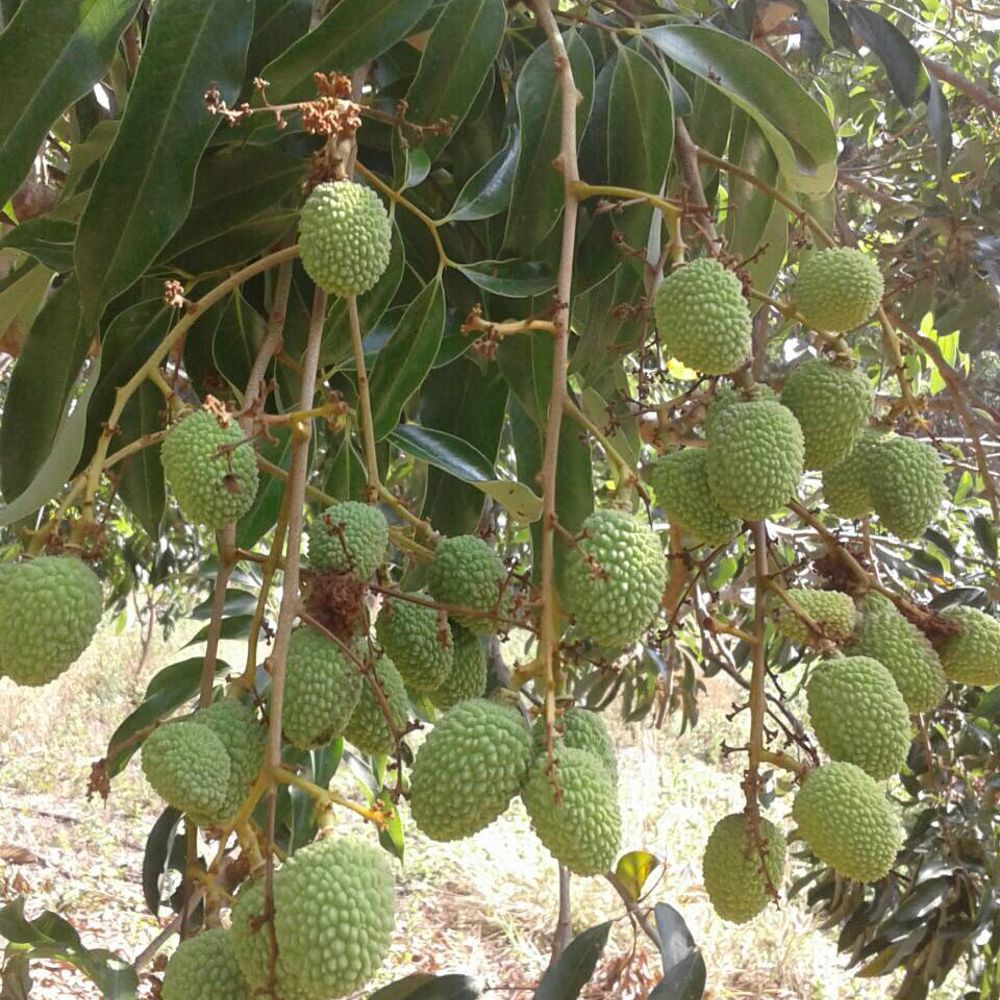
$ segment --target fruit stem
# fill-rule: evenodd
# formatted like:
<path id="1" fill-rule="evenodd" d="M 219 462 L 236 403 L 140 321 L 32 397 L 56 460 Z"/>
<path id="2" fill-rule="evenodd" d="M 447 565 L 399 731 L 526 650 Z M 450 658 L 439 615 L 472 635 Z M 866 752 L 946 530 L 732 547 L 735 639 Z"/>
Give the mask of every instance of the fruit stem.
<path id="1" fill-rule="evenodd" d="M 586 200 L 592 197 L 602 196 L 644 201 L 663 212 L 667 218 L 679 218 L 682 212 L 681 207 L 670 200 L 659 195 L 629 187 L 611 185 L 593 184 L 580 180 L 576 180 L 569 185 L 569 193 L 578 201 Z"/>
<path id="2" fill-rule="evenodd" d="M 370 503 L 375 503 L 380 494 L 381 485 L 378 468 L 378 463 L 368 376 L 366 371 L 362 333 L 356 296 L 350 295 L 346 299 L 355 365 L 362 441 L 367 477 L 366 500 Z"/>
<path id="3" fill-rule="evenodd" d="M 614 469 L 618 487 L 626 490 L 638 488 L 639 484 L 638 474 L 632 466 L 621 454 L 606 435 L 588 415 L 566 395 L 563 401 L 563 406 L 567 415 L 592 435 L 604 451 L 607 459 Z"/>
<path id="4" fill-rule="evenodd" d="M 216 538 L 218 554 L 218 568 L 215 580 L 212 601 L 210 622 L 200 680 L 199 707 L 207 707 L 211 701 L 229 579 L 237 559 L 235 543 L 235 524 L 228 524 L 216 532 Z"/>
<path id="5" fill-rule="evenodd" d="M 284 767 L 279 767 L 273 771 L 273 777 L 278 782 L 298 788 L 314 799 L 319 806 L 326 807 L 337 805 L 344 807 L 363 817 L 377 826 L 381 829 L 386 825 L 386 816 L 380 811 L 362 806 L 342 796 L 338 793 L 324 788 Z"/>

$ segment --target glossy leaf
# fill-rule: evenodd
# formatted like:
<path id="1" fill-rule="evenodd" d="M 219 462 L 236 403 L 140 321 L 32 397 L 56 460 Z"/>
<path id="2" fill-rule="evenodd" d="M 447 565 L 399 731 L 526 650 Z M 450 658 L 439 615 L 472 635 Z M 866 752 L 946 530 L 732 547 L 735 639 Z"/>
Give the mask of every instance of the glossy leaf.
<path id="1" fill-rule="evenodd" d="M 848 21 L 855 32 L 883 63 L 890 83 L 897 97 L 906 108 L 916 103 L 919 85 L 923 70 L 920 57 L 913 45 L 897 27 L 879 13 L 859 5 L 850 5 L 846 11 Z"/>
<path id="2" fill-rule="evenodd" d="M 73 266 L 73 245 L 77 228 L 73 222 L 48 216 L 41 216 L 21 223 L 7 233 L 0 241 L 0 249 L 17 249 L 29 254 L 48 268 L 58 273 L 69 271 Z"/>
<path id="3" fill-rule="evenodd" d="M 659 902 L 654 908 L 654 916 L 661 943 L 661 955 L 664 971 L 663 979 L 650 996 L 651 1000 L 700 1000 L 704 993 L 707 973 L 704 960 L 683 918 L 678 911 L 668 904 Z"/>
<path id="4" fill-rule="evenodd" d="M 246 73 L 248 79 L 261 75 L 261 69 L 287 49 L 308 32 L 313 8 L 313 0 L 255 0 L 253 31 L 248 51 Z"/>
<path id="5" fill-rule="evenodd" d="M 0 486 L 8 503 L 20 496 L 32 482 L 50 453 L 91 341 L 82 319 L 78 286 L 71 278 L 51 294 L 29 330 L 23 349 L 10 381 L 0 431 Z"/>
<path id="6" fill-rule="evenodd" d="M 825 112 L 790 75 L 760 50 L 713 28 L 686 25 L 647 29 L 643 35 L 669 57 L 718 88 L 756 121 L 773 147 L 786 183 L 792 190 L 820 194 L 829 190 L 835 180 L 837 147 L 833 128 Z"/>
<path id="7" fill-rule="evenodd" d="M 137 974 L 129 963 L 114 953 L 104 949 L 89 949 L 85 947 L 76 929 L 62 917 L 48 909 L 30 921 L 24 914 L 25 898 L 19 897 L 0 909 L 0 935 L 18 951 L 25 950 L 32 959 L 53 959 L 70 964 L 92 980 L 108 1000 L 132 1000 L 139 985 Z"/>
<path id="8" fill-rule="evenodd" d="M 420 385 L 433 364 L 443 334 L 445 315 L 445 301 L 443 287 L 439 279 L 427 285 L 408 306 L 387 344 L 380 352 L 371 376 L 370 389 L 376 440 L 383 438 L 397 425 L 403 406 Z"/>
<path id="9" fill-rule="evenodd" d="M 23 0 L 14 19 L 0 35 L 0 77 L 4 82 L 4 98 L 0 108 L 0 204 L 4 204 L 26 176 L 50 126 L 64 110 L 101 80 L 114 54 L 119 37 L 139 8 L 139 0 L 81 0 L 53 3 L 49 0 Z"/>
<path id="10" fill-rule="evenodd" d="M 516 259 L 498 261 L 482 261 L 472 264 L 457 265 L 457 269 L 478 287 L 499 296 L 509 298 L 526 298 L 544 293 L 555 286 L 555 278 L 547 264 Z"/>
<path id="11" fill-rule="evenodd" d="M 234 293 L 221 317 L 213 339 L 213 358 L 218 371 L 236 392 L 242 393 L 247 383 L 254 361 L 266 334 L 266 324 L 262 316 L 238 293 Z"/>
<path id="12" fill-rule="evenodd" d="M 284 483 L 279 479 L 265 474 L 261 478 L 258 493 L 250 510 L 237 524 L 236 543 L 242 548 L 251 549 L 275 524 L 284 491 Z M 287 471 L 291 461 L 291 431 L 287 428 L 273 428 L 270 433 L 270 439 L 263 442 L 258 449 L 261 456 L 273 464 Z"/>
<path id="13" fill-rule="evenodd" d="M 474 980 L 468 976 L 457 974 L 451 974 L 436 976 L 426 973 L 415 973 L 376 991 L 369 996 L 367 1000 L 478 1000 L 481 994 Z"/>
<path id="14" fill-rule="evenodd" d="M 160 815 L 151 828 L 145 845 L 142 868 L 142 883 L 144 900 L 151 913 L 156 917 L 163 902 L 162 891 L 162 877 L 169 869 L 184 870 L 185 860 L 185 836 L 182 827 L 182 813 L 169 805 Z"/>
<path id="15" fill-rule="evenodd" d="M 518 77 L 515 92 L 521 136 L 521 146 L 503 245 L 514 254 L 529 258 L 560 218 L 564 202 L 563 177 L 552 164 L 559 152 L 561 95 L 551 50 L 545 45 L 532 52 Z M 590 111 L 594 82 L 594 65 L 589 50 L 576 31 L 572 30 L 564 37 L 577 88 L 581 96 L 577 109 L 577 133 L 581 137 Z"/>
<path id="16" fill-rule="evenodd" d="M 158 442 L 125 459 L 115 471 L 120 477 L 118 494 L 151 537 L 157 538 L 166 503 L 163 467 L 160 460 L 160 446 Z M 120 434 L 115 437 L 115 449 L 126 446 L 142 437 L 160 430 L 164 426 L 166 402 L 159 389 L 147 380 L 141 386 L 126 406 L 119 421 Z"/>
<path id="17" fill-rule="evenodd" d="M 376 5 L 367 0 L 346 0 L 334 8 L 318 25 L 265 67 L 261 76 L 269 82 L 268 97 L 272 104 L 307 99 L 317 96 L 312 74 L 317 71 L 349 73 L 378 56 L 408 34 L 430 7 L 430 0 L 386 0 Z"/>
<path id="18" fill-rule="evenodd" d="M 520 131 L 515 128 L 511 132 L 505 145 L 478 171 L 467 181 L 456 198 L 448 219 L 455 222 L 480 220 L 493 217 L 506 209 L 509 204 L 520 151 Z"/>
<path id="19" fill-rule="evenodd" d="M 119 131 L 102 165 L 80 224 L 75 257 L 85 311 L 95 321 L 107 303 L 133 284 L 182 225 L 190 207 L 198 159 L 218 125 L 207 109 L 204 94 L 215 87 L 226 101 L 233 101 L 241 86 L 253 14 L 252 0 L 159 0 L 153 12 L 144 49 Z"/>
<path id="20" fill-rule="evenodd" d="M 612 923 L 608 921 L 583 931 L 571 941 L 555 964 L 547 969 L 534 995 L 534 1000 L 575 1000 L 590 980 L 607 943 Z"/>
<path id="21" fill-rule="evenodd" d="M 671 160 L 674 134 L 673 113 L 669 87 L 653 65 L 643 56 L 629 49 L 621 49 L 615 62 L 610 85 L 607 131 L 607 157 L 610 183 L 652 192 L 660 192 Z M 654 210 L 642 205 L 627 207 L 614 216 L 613 224 L 630 248 L 645 251 Z"/>

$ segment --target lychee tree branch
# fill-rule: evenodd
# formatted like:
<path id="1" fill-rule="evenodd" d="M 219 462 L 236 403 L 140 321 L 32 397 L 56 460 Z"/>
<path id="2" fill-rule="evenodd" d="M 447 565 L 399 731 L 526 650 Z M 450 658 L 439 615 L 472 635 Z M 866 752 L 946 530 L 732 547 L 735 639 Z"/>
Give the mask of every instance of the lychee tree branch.
<path id="1" fill-rule="evenodd" d="M 363 339 L 356 296 L 347 296 L 347 305 L 353 352 L 355 363 L 359 418 L 367 479 L 366 497 L 369 503 L 375 503 L 379 496 L 381 486 L 378 465 L 369 382 L 365 363 Z"/>

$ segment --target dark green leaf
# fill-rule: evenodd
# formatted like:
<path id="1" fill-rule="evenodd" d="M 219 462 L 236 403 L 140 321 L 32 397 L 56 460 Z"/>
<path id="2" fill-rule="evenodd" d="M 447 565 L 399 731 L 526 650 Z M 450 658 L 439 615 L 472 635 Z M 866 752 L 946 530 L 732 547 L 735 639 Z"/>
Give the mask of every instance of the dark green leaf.
<path id="1" fill-rule="evenodd" d="M 732 101 L 755 119 L 774 149 L 787 185 L 793 190 L 820 195 L 829 190 L 835 180 L 837 147 L 834 131 L 826 113 L 789 74 L 756 47 L 709 27 L 679 25 L 645 30 L 644 36 L 671 58 L 725 93 Z"/>
<path id="2" fill-rule="evenodd" d="M 903 33 L 883 16 L 868 8 L 852 4 L 846 11 L 848 20 L 854 31 L 883 63 L 892 88 L 900 102 L 906 107 L 910 107 L 916 102 L 922 71 L 922 64 L 919 54 Z"/>
<path id="3" fill-rule="evenodd" d="M 990 561 L 996 561 L 998 553 L 997 527 L 991 519 L 980 515 L 975 518 L 973 524 L 974 533 L 979 544 L 984 553 Z"/>
<path id="4" fill-rule="evenodd" d="M 142 869 L 142 883 L 144 899 L 151 913 L 156 917 L 162 904 L 161 879 L 168 870 L 179 862 L 183 872 L 184 858 L 183 850 L 184 836 L 179 836 L 182 814 L 174 808 L 168 806 L 153 825 L 147 838 L 144 853 Z M 177 846 L 182 848 L 180 852 L 176 851 Z"/>
<path id="5" fill-rule="evenodd" d="M 163 468 L 160 459 L 160 444 L 156 443 L 126 458 L 117 470 L 120 476 L 119 495 L 152 538 L 157 538 L 165 506 L 165 492 Z M 127 404 L 119 421 L 120 434 L 115 438 L 115 448 L 123 447 L 138 439 L 161 429 L 165 421 L 165 402 L 159 389 L 150 382 L 145 380 Z"/>
<path id="6" fill-rule="evenodd" d="M 520 150 L 520 131 L 515 128 L 511 132 L 505 145 L 477 172 L 466 182 L 456 199 L 448 218 L 453 221 L 475 221 L 492 217 L 505 210 L 509 204 Z"/>
<path id="7" fill-rule="evenodd" d="M 190 212 L 186 221 L 166 246 L 160 256 L 163 260 L 173 260 L 186 251 L 212 240 L 226 236 L 233 230 L 287 200 L 304 180 L 309 165 L 303 159 L 282 152 L 272 147 L 233 147 L 205 158 L 198 167 Z"/>
<path id="8" fill-rule="evenodd" d="M 251 623 L 253 619 L 253 615 L 239 615 L 222 619 L 219 635 L 223 639 L 242 639 L 249 635 Z M 210 622 L 201 629 L 189 640 L 185 643 L 183 649 L 207 641 L 212 627 Z"/>
<path id="9" fill-rule="evenodd" d="M 223 616 L 243 615 L 252 613 L 255 609 L 257 604 L 257 596 L 247 591 L 233 588 L 227 588 L 223 611 Z M 209 596 L 191 611 L 190 618 L 201 621 L 207 621 L 211 619 L 214 600 L 213 596 Z"/>
<path id="10" fill-rule="evenodd" d="M 423 973 L 416 973 L 380 989 L 370 995 L 367 1000 L 478 1000 L 480 993 L 473 979 L 465 975 L 453 974 L 439 976 Z"/>
<path id="11" fill-rule="evenodd" d="M 408 306 L 389 341 L 379 353 L 371 378 L 370 388 L 376 441 L 382 439 L 397 425 L 403 406 L 424 380 L 435 359 L 444 329 L 445 311 L 444 291 L 439 279 L 428 284 Z"/>
<path id="12" fill-rule="evenodd" d="M 732 255 L 741 260 L 749 258 L 757 249 L 769 222 L 774 204 L 773 198 L 757 186 L 734 175 L 730 180 L 728 206 L 726 220 L 726 232 Z M 753 118 L 737 110 L 734 117 L 730 142 L 729 158 L 766 184 L 774 185 L 778 177 L 778 162 L 771 146 Z"/>
<path id="13" fill-rule="evenodd" d="M 236 544 L 242 548 L 251 549 L 275 524 L 285 486 L 280 479 L 265 475 L 261 480 L 259 490 L 251 510 L 237 523 Z M 276 428 L 271 431 L 272 440 L 266 440 L 259 449 L 260 455 L 268 461 L 287 471 L 291 462 L 291 431 L 287 428 Z"/>
<path id="14" fill-rule="evenodd" d="M 263 318 L 246 300 L 241 293 L 236 292 L 230 297 L 228 306 L 220 319 L 213 341 L 213 356 L 215 367 L 235 391 L 242 393 L 247 383 L 253 364 L 266 333 L 266 324 Z"/>
<path id="15" fill-rule="evenodd" d="M 52 293 L 31 326 L 9 384 L 0 431 L 0 486 L 8 502 L 20 496 L 32 482 L 50 453 L 91 340 L 82 320 L 78 288 L 75 280 L 70 279 Z"/>
<path id="16" fill-rule="evenodd" d="M 583 988 L 590 980 L 607 942 L 612 923 L 608 921 L 584 931 L 573 939 L 555 964 L 547 969 L 534 995 L 534 1000 L 576 1000 Z"/>
<path id="17" fill-rule="evenodd" d="M 654 908 L 654 915 L 661 942 L 661 955 L 664 971 L 664 977 L 651 996 L 651 1000 L 700 1000 L 704 993 L 706 978 L 706 969 L 704 960 L 683 918 L 677 910 L 665 903 L 659 903 Z"/>
<path id="18" fill-rule="evenodd" d="M 102 165 L 81 221 L 76 248 L 76 264 L 86 313 L 95 321 L 109 301 L 132 285 L 180 227 L 189 211 L 198 161 L 218 123 L 206 108 L 205 93 L 215 87 L 226 101 L 233 101 L 241 86 L 253 14 L 252 0 L 161 0 L 154 7 L 144 49 L 117 136 Z"/>
<path id="19" fill-rule="evenodd" d="M 833 47 L 834 41 L 831 34 L 829 0 L 803 0 L 804 5 L 811 20 L 819 33 L 827 44 Z"/>
<path id="20" fill-rule="evenodd" d="M 137 11 L 140 0 L 82 0 L 53 3 L 49 0 L 24 0 L 11 24 L 0 34 L 0 77 L 4 82 L 4 97 L 0 110 L 0 204 L 5 203 L 23 181 L 51 125 L 66 108 L 86 93 L 101 79 L 115 52 L 118 39 Z"/>
<path id="21" fill-rule="evenodd" d="M 538 332 L 502 339 L 497 354 L 497 360 L 501 371 L 521 405 L 529 416 L 540 428 L 545 425 L 551 388 L 553 348 L 551 334 Z"/>
<path id="22" fill-rule="evenodd" d="M 24 897 L 19 897 L 0 910 L 0 935 L 13 945 L 28 950 L 29 958 L 49 958 L 69 963 L 91 979 L 109 1000 L 133 1000 L 138 986 L 138 977 L 131 965 L 114 953 L 103 949 L 89 949 L 84 946 L 75 928 L 56 913 L 46 910 L 37 918 L 29 921 L 24 915 Z"/>
<path id="23" fill-rule="evenodd" d="M 71 270 L 73 265 L 73 244 L 76 232 L 75 223 L 62 219 L 56 219 L 49 216 L 41 216 L 21 223 L 11 230 L 0 242 L 0 249 L 18 249 L 30 255 L 52 270 L 61 273 Z"/>
<path id="24" fill-rule="evenodd" d="M 246 72 L 249 79 L 260 75 L 261 69 L 292 45 L 308 32 L 313 8 L 313 0 L 255 0 L 253 32 L 248 51 Z"/>
<path id="25" fill-rule="evenodd" d="M 938 163 L 938 172 L 941 177 L 945 175 L 953 150 L 952 125 L 948 102 L 938 81 L 931 75 L 927 73 L 928 88 L 926 92 L 928 128 L 936 143 Z"/>
<path id="26" fill-rule="evenodd" d="M 629 49 L 622 49 L 616 60 L 610 85 L 607 131 L 607 155 L 610 183 L 651 192 L 660 192 L 672 157 L 674 126 L 670 91 L 663 78 L 646 58 Z M 636 205 L 624 209 L 614 216 L 613 223 L 629 247 L 645 251 L 654 210 L 646 206 Z"/>
<path id="27" fill-rule="evenodd" d="M 316 96 L 313 74 L 318 71 L 349 73 L 383 53 L 411 31 L 430 6 L 430 0 L 386 0 L 375 5 L 369 0 L 344 0 L 333 9 L 316 28 L 303 36 L 286 51 L 266 66 L 261 75 L 269 84 L 267 95 L 272 103 L 307 100 Z"/>
<path id="28" fill-rule="evenodd" d="M 550 48 L 543 44 L 531 54 L 518 76 L 515 93 L 521 133 L 521 145 L 503 246 L 515 255 L 529 258 L 558 221 L 564 205 L 563 175 L 552 164 L 559 152 L 561 132 L 560 123 L 561 94 Z M 577 88 L 581 96 L 577 109 L 577 133 L 581 137 L 589 115 L 594 85 L 594 66 L 590 51 L 574 29 L 564 37 Z"/>
<path id="29" fill-rule="evenodd" d="M 407 120 L 416 125 L 431 125 L 438 121 L 452 121 L 451 128 L 442 133 L 427 133 L 410 142 L 419 146 L 431 162 L 446 146 L 471 108 L 496 59 L 506 26 L 506 10 L 503 0 L 452 0 L 444 8 L 430 34 L 416 75 L 406 94 Z"/>
<path id="30" fill-rule="evenodd" d="M 483 261 L 471 264 L 457 265 L 457 269 L 477 286 L 496 295 L 509 298 L 527 298 L 544 293 L 555 286 L 555 280 L 548 265 L 539 262 L 513 259 L 498 261 Z"/>
<path id="31" fill-rule="evenodd" d="M 364 464 L 350 440 L 349 435 L 341 435 L 341 440 L 334 454 L 330 469 L 324 488 L 326 493 L 340 500 L 363 500 L 366 494 L 367 482 Z"/>

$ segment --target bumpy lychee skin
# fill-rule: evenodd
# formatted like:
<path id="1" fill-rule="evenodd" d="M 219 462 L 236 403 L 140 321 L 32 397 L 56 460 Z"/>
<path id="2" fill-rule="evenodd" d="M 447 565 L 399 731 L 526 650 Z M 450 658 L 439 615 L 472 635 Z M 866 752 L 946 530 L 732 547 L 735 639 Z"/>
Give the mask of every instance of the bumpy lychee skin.
<path id="1" fill-rule="evenodd" d="M 100 582 L 91 569 L 77 559 L 61 556 L 44 556 L 3 567 L 2 598 L 0 602 L 0 673 L 25 686 L 40 686 L 48 683 L 69 668 L 87 648 L 101 619 L 103 602 Z"/>
<path id="2" fill-rule="evenodd" d="M 850 596 L 841 592 L 803 588 L 795 588 L 786 590 L 786 596 L 792 604 L 815 622 L 821 628 L 823 637 L 837 643 L 847 641 L 853 633 L 857 617 L 854 603 Z M 784 602 L 775 601 L 773 607 L 775 627 L 783 636 L 800 645 L 812 643 L 817 641 L 801 618 Z"/>
<path id="3" fill-rule="evenodd" d="M 981 686 L 1000 684 L 1000 623 L 992 616 L 972 607 L 958 607 L 945 611 L 942 616 L 946 620 L 958 625 L 959 631 L 946 637 L 940 649 L 941 660 L 945 673 L 950 680 L 968 685 Z"/>
<path id="4" fill-rule="evenodd" d="M 171 428 L 162 444 L 161 459 L 166 480 L 171 488 L 184 515 L 193 522 L 215 529 L 239 520 L 251 509 L 258 490 L 258 473 L 253 445 L 244 441 L 244 436 L 236 421 L 231 421 L 223 428 L 216 416 L 207 410 L 199 410 L 187 416 Z"/>
<path id="5" fill-rule="evenodd" d="M 451 630 L 444 615 L 434 608 L 398 598 L 389 598 L 383 606 L 376 621 L 376 636 L 388 656 L 392 659 L 408 687 L 416 692 L 428 692 L 440 688 L 451 672 L 454 661 L 454 646 Z M 427 594 L 419 593 L 412 596 L 427 599 Z"/>
<path id="6" fill-rule="evenodd" d="M 832 760 L 854 763 L 877 781 L 885 780 L 902 769 L 911 743 L 909 715 L 906 705 L 888 670 L 876 660 L 861 655 L 827 660 L 814 667 L 807 688 L 809 715 L 818 741 Z"/>
<path id="7" fill-rule="evenodd" d="M 376 193 L 363 185 L 348 181 L 321 183 L 310 193 L 301 212 L 299 230 L 299 245 L 302 264 L 310 278 L 328 293 L 344 296 L 363 294 L 374 286 L 387 268 L 391 252 L 392 230 L 388 215 Z"/>
<path id="8" fill-rule="evenodd" d="M 582 536 L 568 561 L 565 580 L 566 600 L 582 632 L 600 646 L 621 649 L 636 641 L 650 624 L 658 609 L 666 580 L 666 563 L 659 538 L 648 525 L 626 511 L 609 509 L 592 512 L 582 524 Z"/>
<path id="9" fill-rule="evenodd" d="M 387 754 L 393 751 L 396 744 L 382 705 L 375 692 L 372 676 L 368 676 L 363 679 L 361 694 L 344 734 L 345 738 L 359 750 L 367 754 Z M 374 671 L 388 706 L 395 730 L 401 733 L 406 726 L 409 709 L 409 701 L 403 680 L 390 658 L 383 656 L 376 663 Z"/>
<path id="10" fill-rule="evenodd" d="M 738 368 L 749 358 L 752 326 L 750 311 L 739 279 L 715 259 L 701 258 L 675 269 L 657 288 L 653 302 L 656 324 L 666 350 L 684 364 L 706 374 L 725 374 Z"/>
<path id="11" fill-rule="evenodd" d="M 613 865 L 621 844 L 621 818 L 615 785 L 604 762 L 587 751 L 559 745 L 555 750 L 556 769 L 551 773 L 547 754 L 541 753 L 535 759 L 521 794 L 535 833 L 554 857 L 573 872 L 580 875 L 594 875 L 608 871 Z M 557 800 L 554 784 L 562 792 Z"/>
<path id="12" fill-rule="evenodd" d="M 434 840 L 450 841 L 468 837 L 491 824 L 506 809 L 523 782 L 531 757 L 531 740 L 520 714 L 514 709 L 483 699 L 470 699 L 459 703 L 443 715 L 418 751 L 411 775 L 411 807 L 414 820 L 419 829 Z"/>
<path id="13" fill-rule="evenodd" d="M 361 696 L 362 680 L 360 671 L 339 645 L 315 629 L 303 626 L 292 634 L 287 660 L 284 706 L 282 728 L 287 741 L 303 749 L 318 747 L 343 734 Z"/>
<path id="14" fill-rule="evenodd" d="M 141 758 L 143 771 L 153 787 L 166 802 L 183 812 L 203 816 L 216 816 L 222 809 L 228 796 L 231 764 L 224 745 L 213 730 L 188 718 L 168 723 L 153 730 L 143 744 Z"/>
<path id="15" fill-rule="evenodd" d="M 446 605 L 458 606 L 485 613 L 477 616 L 458 613 L 450 613 L 452 619 L 461 626 L 481 635 L 494 634 L 498 628 L 496 621 L 488 615 L 502 614 L 504 610 L 506 571 L 498 555 L 482 540 L 472 535 L 463 535 L 443 539 L 438 545 L 428 571 L 428 589 L 436 601 Z"/>
<path id="16" fill-rule="evenodd" d="M 784 505 L 793 497 L 803 470 L 804 448 L 802 431 L 792 412 L 779 403 L 764 399 L 728 406 L 712 421 L 707 450 L 707 469 L 710 488 L 715 502 L 733 516 L 747 521 L 765 517 Z"/>
<path id="17" fill-rule="evenodd" d="M 618 767 L 613 743 L 601 716 L 596 712 L 581 708 L 574 707 L 566 710 L 556 718 L 554 734 L 566 747 L 583 750 L 591 753 L 603 762 L 615 783 L 618 778 Z M 544 718 L 540 717 L 534 724 L 533 729 L 536 752 L 542 751 L 545 745 L 545 729 Z"/>
<path id="18" fill-rule="evenodd" d="M 857 766 L 844 762 L 830 762 L 810 772 L 796 796 L 792 814 L 801 834 L 816 857 L 844 877 L 862 882 L 874 882 L 884 877 L 893 865 L 900 843 L 901 833 L 898 821 L 885 797 L 874 780 Z"/>
<path id="19" fill-rule="evenodd" d="M 798 275 L 792 291 L 793 304 L 813 329 L 831 332 L 846 332 L 852 330 L 868 320 L 877 308 L 884 292 L 883 278 L 875 262 L 861 251 L 851 248 L 829 248 L 810 255 L 800 263 Z"/>
<path id="20" fill-rule="evenodd" d="M 708 482 L 706 450 L 699 448 L 686 448 L 663 455 L 652 467 L 652 484 L 656 495 L 669 521 L 692 535 L 697 541 L 712 545 L 723 544 L 733 539 L 741 530 L 741 522 L 729 514 L 718 505 L 711 493 Z"/>
<path id="21" fill-rule="evenodd" d="M 786 853 L 785 841 L 777 827 L 765 818 L 758 818 L 756 836 L 742 813 L 734 813 L 726 816 L 715 825 L 707 841 L 703 857 L 703 880 L 713 908 L 722 919 L 739 924 L 747 922 L 764 910 L 779 890 L 783 876 Z"/>
<path id="22" fill-rule="evenodd" d="M 871 414 L 874 398 L 868 379 L 853 367 L 846 367 L 825 358 L 815 358 L 798 365 L 789 375 L 780 397 L 781 403 L 793 413 L 802 429 L 805 449 L 804 464 L 806 469 L 826 470 L 835 466 L 851 452 Z"/>
<path id="23" fill-rule="evenodd" d="M 453 624 L 451 628 L 453 640 L 453 663 L 448 675 L 439 687 L 430 693 L 430 699 L 437 709 L 444 711 L 465 700 L 482 697 L 486 691 L 488 680 L 488 662 L 485 646 L 479 636 Z"/>
<path id="24" fill-rule="evenodd" d="M 856 444 L 844 459 L 831 468 L 824 470 L 822 475 L 823 495 L 830 513 L 838 517 L 855 520 L 873 513 L 874 509 L 869 485 L 872 477 L 872 461 L 879 443 L 887 438 L 885 434 L 866 427 L 861 433 Z"/>
<path id="25" fill-rule="evenodd" d="M 351 574 L 363 581 L 368 580 L 385 558 L 389 539 L 388 525 L 384 516 L 376 507 L 355 501 L 345 501 L 328 508 L 312 522 L 309 531 L 309 561 L 311 569 Z"/>
<path id="26" fill-rule="evenodd" d="M 230 771 L 225 800 L 216 815 L 194 818 L 202 825 L 223 825 L 232 820 L 237 814 L 259 773 L 264 760 L 265 730 L 250 707 L 238 701 L 227 698 L 197 711 L 192 717 L 192 721 L 208 727 L 219 737 L 229 757 Z"/>
<path id="27" fill-rule="evenodd" d="M 871 591 L 858 602 L 858 623 L 853 638 L 845 650 L 851 656 L 869 656 L 881 663 L 891 674 L 911 714 L 929 711 L 938 705 L 944 695 L 947 684 L 939 657 L 923 632 L 902 615 L 888 598 L 877 592 Z"/>
<path id="28" fill-rule="evenodd" d="M 945 474 L 941 460 L 932 445 L 915 439 L 902 436 L 887 438 L 879 443 L 875 452 L 869 486 L 874 508 L 883 526 L 889 531 L 904 539 L 919 537 L 936 518 L 945 496 Z"/>
<path id="29" fill-rule="evenodd" d="M 387 954 L 394 925 L 394 895 L 392 874 L 381 850 L 356 837 L 327 838 L 300 849 L 274 874 L 274 932 L 277 944 L 276 991 L 280 1000 L 330 1000 L 351 994 L 373 976 Z M 233 912 L 232 938 L 237 960 L 254 996 L 267 986 L 269 946 L 267 923 L 260 918 L 263 901 L 262 883 L 255 883 L 240 891 Z"/>
<path id="30" fill-rule="evenodd" d="M 252 1000 L 249 988 L 236 960 L 229 931 L 217 928 L 205 931 L 181 943 L 166 966 L 161 993 L 162 1000 Z"/>

